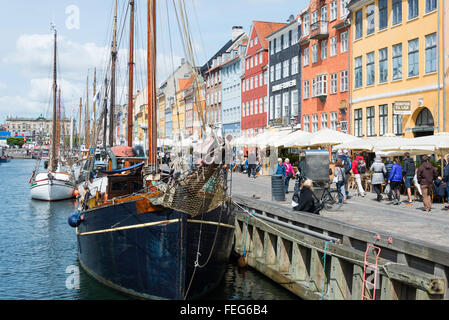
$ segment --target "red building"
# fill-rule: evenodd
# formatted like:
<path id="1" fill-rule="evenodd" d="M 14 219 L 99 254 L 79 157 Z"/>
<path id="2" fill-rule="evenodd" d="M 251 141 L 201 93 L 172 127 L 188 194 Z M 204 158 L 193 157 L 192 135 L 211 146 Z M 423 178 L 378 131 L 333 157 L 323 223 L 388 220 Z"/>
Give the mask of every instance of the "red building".
<path id="1" fill-rule="evenodd" d="M 336 130 L 347 132 L 347 117 L 350 74 L 349 69 L 350 27 L 347 18 L 349 12 L 346 8 L 347 0 L 312 0 L 307 8 L 302 11 L 300 15 L 302 23 L 302 34 L 300 39 L 302 75 L 302 130 L 310 132 L 315 132 L 325 127 Z"/>
<path id="2" fill-rule="evenodd" d="M 257 21 L 253 21 L 249 35 L 249 41 L 246 52 L 244 65 L 245 69 L 241 87 L 242 91 L 241 114 L 241 125 L 242 135 L 253 136 L 258 133 L 262 132 L 267 125 L 268 99 L 268 92 L 267 88 L 268 84 L 268 53 L 269 45 L 265 37 L 285 26 L 287 23 L 280 23 Z"/>

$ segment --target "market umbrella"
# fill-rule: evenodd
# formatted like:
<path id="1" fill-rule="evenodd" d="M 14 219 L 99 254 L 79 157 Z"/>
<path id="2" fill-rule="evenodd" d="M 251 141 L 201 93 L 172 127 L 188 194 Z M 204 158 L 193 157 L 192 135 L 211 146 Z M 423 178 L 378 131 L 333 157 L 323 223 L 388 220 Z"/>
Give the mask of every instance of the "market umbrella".
<path id="1" fill-rule="evenodd" d="M 297 130 L 285 137 L 284 146 L 284 147 L 289 148 L 301 148 L 305 146 L 308 142 L 308 140 L 310 137 L 311 133 L 305 131 L 299 130 Z"/>
<path id="2" fill-rule="evenodd" d="M 344 143 L 360 140 L 360 138 L 338 131 L 327 128 L 322 129 L 322 130 L 312 133 L 307 140 L 304 146 L 310 147 L 317 146 L 323 147 L 327 147 Z"/>
<path id="3" fill-rule="evenodd" d="M 269 137 L 267 141 L 267 145 L 271 147 L 276 147 L 284 146 L 286 137 L 292 133 L 291 129 L 287 129 L 289 130 L 280 130 L 276 132 L 275 132 Z"/>

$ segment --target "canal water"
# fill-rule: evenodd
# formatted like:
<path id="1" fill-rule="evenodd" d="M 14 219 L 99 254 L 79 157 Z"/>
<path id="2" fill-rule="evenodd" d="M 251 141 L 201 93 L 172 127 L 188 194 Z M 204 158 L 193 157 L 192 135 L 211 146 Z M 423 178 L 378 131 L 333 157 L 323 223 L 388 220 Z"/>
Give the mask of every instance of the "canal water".
<path id="1" fill-rule="evenodd" d="M 101 284 L 86 274 L 79 265 L 77 258 L 77 244 L 75 232 L 67 223 L 67 219 L 75 209 L 75 201 L 68 201 L 49 203 L 31 200 L 29 180 L 35 165 L 35 160 L 12 160 L 11 162 L 0 164 L 0 182 L 2 186 L 0 196 L 0 300 L 120 300 L 129 298 Z M 283 288 L 252 269 L 239 269 L 234 261 L 230 261 L 225 276 L 220 286 L 206 298 L 213 300 L 291 300 L 298 298 Z"/>

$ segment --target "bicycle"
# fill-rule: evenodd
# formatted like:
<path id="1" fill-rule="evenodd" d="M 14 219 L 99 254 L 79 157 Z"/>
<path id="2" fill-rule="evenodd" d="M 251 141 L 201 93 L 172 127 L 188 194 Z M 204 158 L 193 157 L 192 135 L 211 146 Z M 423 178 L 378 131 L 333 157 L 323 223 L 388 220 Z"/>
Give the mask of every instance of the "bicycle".
<path id="1" fill-rule="evenodd" d="M 334 205 L 338 203 L 339 199 L 339 195 L 343 196 L 337 188 L 330 188 L 333 183 L 332 181 L 322 182 L 317 182 L 313 181 L 314 188 L 322 188 L 323 190 L 320 199 L 314 192 L 312 193 L 316 203 L 316 213 L 324 209 L 328 210 L 333 208 Z M 299 187 L 307 178 L 305 177 L 299 177 L 295 185 L 295 193 Z"/>

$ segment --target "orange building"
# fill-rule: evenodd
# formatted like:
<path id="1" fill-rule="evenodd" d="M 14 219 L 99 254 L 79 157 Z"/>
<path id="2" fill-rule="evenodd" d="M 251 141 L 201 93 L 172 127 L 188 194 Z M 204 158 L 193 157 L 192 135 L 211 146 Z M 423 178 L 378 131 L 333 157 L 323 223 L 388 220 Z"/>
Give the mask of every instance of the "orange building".
<path id="1" fill-rule="evenodd" d="M 302 130 L 309 132 L 314 132 L 326 128 L 348 132 L 348 109 L 350 72 L 349 67 L 350 29 L 347 17 L 349 12 L 346 8 L 347 0 L 312 0 L 307 8 L 300 13 L 302 32 L 300 40 L 300 51 L 302 71 Z"/>

